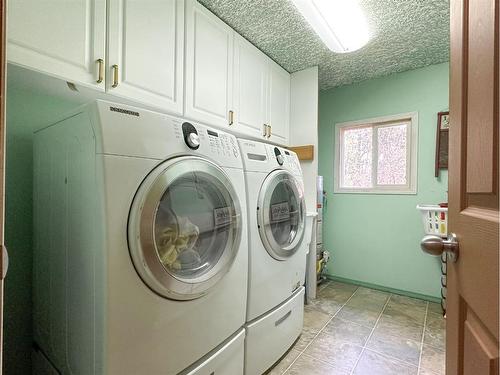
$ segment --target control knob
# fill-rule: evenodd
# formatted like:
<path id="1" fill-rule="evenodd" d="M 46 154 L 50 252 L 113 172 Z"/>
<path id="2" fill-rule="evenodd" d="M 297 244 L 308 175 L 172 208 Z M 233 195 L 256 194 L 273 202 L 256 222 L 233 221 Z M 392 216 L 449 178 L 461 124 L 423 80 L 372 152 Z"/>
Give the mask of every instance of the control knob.
<path id="1" fill-rule="evenodd" d="M 187 122 L 186 122 L 182 124 L 182 130 L 184 138 L 184 140 L 188 147 L 194 150 L 198 149 L 200 145 L 200 140 L 198 135 L 198 131 L 196 129 L 191 123 Z"/>
<path id="2" fill-rule="evenodd" d="M 284 159 L 281 153 L 281 152 L 278 147 L 275 147 L 274 149 L 274 153 L 277 161 L 280 166 L 282 166 L 284 162 Z"/>
<path id="3" fill-rule="evenodd" d="M 280 154 L 276 156 L 277 161 L 280 166 L 283 165 L 284 161 L 283 156 Z"/>
<path id="4" fill-rule="evenodd" d="M 188 146 L 192 149 L 196 149 L 199 148 L 200 144 L 200 142 L 198 134 L 194 133 L 190 133 L 186 138 L 186 142 Z"/>

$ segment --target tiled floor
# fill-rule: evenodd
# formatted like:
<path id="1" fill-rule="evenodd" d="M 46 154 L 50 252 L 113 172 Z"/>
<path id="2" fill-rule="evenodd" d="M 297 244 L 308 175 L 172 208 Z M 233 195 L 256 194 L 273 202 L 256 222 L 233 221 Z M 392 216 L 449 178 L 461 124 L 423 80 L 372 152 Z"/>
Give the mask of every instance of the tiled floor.
<path id="1" fill-rule="evenodd" d="M 320 287 L 317 298 L 313 304 L 305 306 L 304 328 L 301 336 L 285 357 L 271 370 L 269 374 L 303 375 L 440 375 L 445 373 L 444 354 L 445 322 L 440 313 L 440 306 L 437 304 L 338 282 L 329 282 Z"/>

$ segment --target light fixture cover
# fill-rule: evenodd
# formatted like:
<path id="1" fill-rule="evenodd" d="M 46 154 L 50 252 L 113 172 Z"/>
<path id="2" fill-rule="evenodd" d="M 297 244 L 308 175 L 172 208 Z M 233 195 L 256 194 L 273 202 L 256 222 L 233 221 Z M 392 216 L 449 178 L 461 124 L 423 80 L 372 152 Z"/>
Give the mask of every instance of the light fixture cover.
<path id="1" fill-rule="evenodd" d="M 362 47 L 368 42 L 370 37 L 366 18 L 357 0 L 291 0 L 329 49 L 335 52 L 342 53 L 352 52 Z"/>

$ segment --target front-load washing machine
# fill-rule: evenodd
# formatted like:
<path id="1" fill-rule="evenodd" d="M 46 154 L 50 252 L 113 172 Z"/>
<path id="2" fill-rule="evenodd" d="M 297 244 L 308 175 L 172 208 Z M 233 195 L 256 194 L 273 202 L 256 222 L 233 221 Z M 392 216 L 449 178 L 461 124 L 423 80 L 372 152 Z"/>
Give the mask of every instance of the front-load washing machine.
<path id="1" fill-rule="evenodd" d="M 298 158 L 294 152 L 270 144 L 240 139 L 239 143 L 244 165 L 247 190 L 247 200 L 249 235 L 249 274 L 245 356 L 245 372 L 250 375 L 261 374 L 279 359 L 299 336 L 303 325 L 304 285 L 305 277 L 307 246 L 304 236 L 306 213 L 302 173 Z"/>
<path id="2" fill-rule="evenodd" d="M 60 373 L 121 375 L 200 374 L 213 373 L 231 375 L 242 373 L 247 282 L 247 220 L 242 160 L 235 137 L 196 123 L 124 105 L 98 101 L 77 110 L 36 133 L 34 142 L 35 182 L 34 326 L 37 368 L 50 367 L 40 363 L 42 358 Z"/>

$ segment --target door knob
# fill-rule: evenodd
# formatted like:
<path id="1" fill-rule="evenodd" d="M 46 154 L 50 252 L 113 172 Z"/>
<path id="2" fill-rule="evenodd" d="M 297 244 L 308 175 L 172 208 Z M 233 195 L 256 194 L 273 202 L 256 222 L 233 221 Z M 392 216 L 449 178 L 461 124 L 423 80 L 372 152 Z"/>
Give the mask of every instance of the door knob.
<path id="1" fill-rule="evenodd" d="M 457 237 L 454 233 L 449 234 L 447 239 L 444 239 L 438 236 L 434 235 L 428 235 L 423 238 L 421 242 L 421 249 L 425 252 L 431 255 L 436 256 L 440 256 L 443 252 L 447 254 L 449 261 L 456 262 L 458 258 L 459 254 L 459 245 Z"/>
<path id="2" fill-rule="evenodd" d="M 3 263 L 2 275 L 2 279 L 5 279 L 8 269 L 9 265 L 9 260 L 8 253 L 7 249 L 5 245 L 2 246 L 2 254 L 3 260 L 2 265 Z"/>

